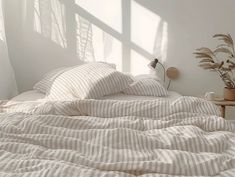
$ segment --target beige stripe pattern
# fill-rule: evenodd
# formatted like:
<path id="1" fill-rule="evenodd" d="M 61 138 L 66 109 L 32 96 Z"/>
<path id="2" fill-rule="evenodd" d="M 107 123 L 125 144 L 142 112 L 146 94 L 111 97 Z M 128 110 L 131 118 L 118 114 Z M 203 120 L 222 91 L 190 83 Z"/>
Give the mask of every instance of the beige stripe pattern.
<path id="1" fill-rule="evenodd" d="M 94 99 L 103 97 L 103 96 L 121 92 L 123 90 L 129 86 L 133 81 L 131 77 L 119 72 L 112 67 L 108 64 L 99 62 L 91 62 L 71 69 L 65 72 L 55 79 L 51 87 L 49 92 L 47 94 L 47 99 L 52 100 L 62 100 L 85 99 Z"/>
<path id="2" fill-rule="evenodd" d="M 52 71 L 48 73 L 44 76 L 42 80 L 41 80 L 37 83 L 34 85 L 33 89 L 39 91 L 37 92 L 45 93 L 46 95 L 47 91 L 48 93 L 53 83 L 56 79 L 58 77 L 62 74 L 70 69 L 71 68 L 61 67 L 63 68 L 59 68 Z"/>
<path id="3" fill-rule="evenodd" d="M 132 95 L 148 96 L 163 97 L 168 95 L 168 93 L 167 91 L 162 84 L 154 79 L 148 78 L 150 79 L 144 79 L 138 80 L 133 83 L 127 88 L 123 91 L 125 94 Z"/>
<path id="4" fill-rule="evenodd" d="M 68 71 L 74 68 L 79 67 L 77 66 L 74 66 L 70 67 L 64 67 L 55 69 L 48 73 L 44 75 L 43 79 L 39 81 L 39 82 L 34 85 L 33 89 L 39 91 L 37 92 L 45 93 L 45 94 L 50 92 L 50 90 L 54 82 L 59 76 Z M 100 62 L 95 62 L 97 63 L 101 63 L 106 64 L 114 69 L 116 69 L 116 65 L 112 63 Z"/>
<path id="5" fill-rule="evenodd" d="M 25 102 L 19 103 L 1 101 L 0 106 L 0 150 L 0 176 L 18 176 L 37 177 L 41 176 L 98 177 L 133 177 L 137 176 L 144 177 L 209 176 L 234 177 L 235 171 L 235 127 L 229 122 L 217 116 L 219 112 L 217 108 L 209 102 L 194 97 L 182 97 L 173 102 L 159 100 L 153 101 L 125 101 L 103 100 L 88 100 L 56 102 Z"/>

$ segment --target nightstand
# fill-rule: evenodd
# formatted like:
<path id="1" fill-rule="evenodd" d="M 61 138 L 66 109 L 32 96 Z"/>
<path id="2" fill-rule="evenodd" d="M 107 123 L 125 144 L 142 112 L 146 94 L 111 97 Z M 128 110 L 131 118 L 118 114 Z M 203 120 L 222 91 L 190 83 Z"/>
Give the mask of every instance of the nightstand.
<path id="1" fill-rule="evenodd" d="M 235 106 L 235 101 L 222 100 L 218 99 L 219 100 L 207 100 L 213 102 L 214 104 L 220 107 L 221 113 L 221 117 L 225 118 L 226 108 L 226 106 Z M 205 99 L 205 97 L 203 96 L 199 96 L 200 98 Z"/>
<path id="2" fill-rule="evenodd" d="M 217 100 L 219 101 L 215 100 L 210 101 L 213 102 L 215 105 L 220 106 L 221 110 L 221 115 L 224 119 L 225 118 L 226 108 L 226 106 L 235 106 L 235 101 L 221 100 Z"/>

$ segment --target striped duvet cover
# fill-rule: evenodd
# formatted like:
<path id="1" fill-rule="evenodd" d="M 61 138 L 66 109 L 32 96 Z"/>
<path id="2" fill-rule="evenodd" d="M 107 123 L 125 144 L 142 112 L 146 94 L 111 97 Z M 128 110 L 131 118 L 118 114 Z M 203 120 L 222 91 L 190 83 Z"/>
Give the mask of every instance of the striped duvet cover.
<path id="1" fill-rule="evenodd" d="M 235 130 L 232 124 L 219 117 L 219 110 L 211 103 L 192 97 L 182 97 L 173 102 L 159 100 L 155 101 L 125 101 L 103 100 L 88 100 L 68 102 L 24 102 L 20 103 L 12 102 L 0 102 L 0 176 L 10 176 L 41 177 L 45 176 L 52 177 L 131 177 L 139 176 L 143 177 L 208 176 L 224 176 L 235 177 Z"/>

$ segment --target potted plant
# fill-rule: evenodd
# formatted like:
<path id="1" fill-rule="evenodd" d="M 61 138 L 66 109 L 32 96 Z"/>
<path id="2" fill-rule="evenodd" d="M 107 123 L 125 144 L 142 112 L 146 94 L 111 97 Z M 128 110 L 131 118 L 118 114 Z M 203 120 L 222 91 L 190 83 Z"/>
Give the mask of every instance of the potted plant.
<path id="1" fill-rule="evenodd" d="M 232 38 L 230 34 L 217 34 L 212 37 L 215 38 L 223 42 L 217 46 L 215 50 L 212 50 L 206 47 L 203 47 L 198 49 L 193 53 L 197 56 L 195 57 L 200 60 L 199 62 L 199 66 L 207 70 L 216 71 L 221 78 L 225 85 L 224 92 L 224 99 L 227 100 L 235 100 L 235 80 L 233 76 L 233 69 L 235 69 L 235 56 L 234 43 Z"/>

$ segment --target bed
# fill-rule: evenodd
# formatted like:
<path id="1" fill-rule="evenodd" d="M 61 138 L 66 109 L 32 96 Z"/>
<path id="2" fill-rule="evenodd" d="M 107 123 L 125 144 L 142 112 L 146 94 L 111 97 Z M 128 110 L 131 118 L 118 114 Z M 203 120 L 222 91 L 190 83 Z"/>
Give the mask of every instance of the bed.
<path id="1" fill-rule="evenodd" d="M 181 96 L 173 91 L 165 97 L 132 95 L 121 93 L 110 94 L 99 98 L 74 99 L 64 100 L 65 96 L 73 96 L 76 92 L 70 94 L 66 88 L 69 84 L 68 82 L 63 85 L 59 84 L 55 89 L 55 94 L 59 93 L 57 97 L 53 94 L 45 99 L 45 94 L 41 94 L 31 91 L 22 94 L 11 101 L 0 101 L 0 176 L 33 176 L 105 177 L 172 177 L 201 176 L 234 177 L 235 173 L 235 126 L 219 116 L 220 112 L 216 106 L 209 102 L 199 98 Z M 100 95 L 105 91 L 111 92 L 126 84 L 113 85 L 117 88 L 111 88 L 113 82 L 103 82 L 95 88 L 95 92 L 89 91 L 87 97 Z M 146 88 L 146 81 L 144 87 L 137 87 L 133 82 L 131 88 L 125 93 L 135 92 L 136 88 L 143 91 L 143 95 L 152 91 Z M 66 90 L 67 95 L 60 96 Z M 85 95 L 83 91 L 79 98 Z M 79 88 L 85 84 L 78 84 Z M 109 88 L 104 88 L 106 83 Z"/>

